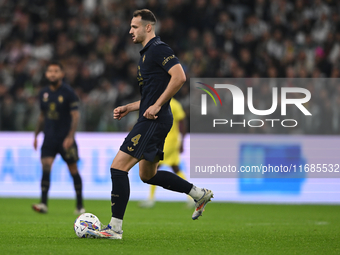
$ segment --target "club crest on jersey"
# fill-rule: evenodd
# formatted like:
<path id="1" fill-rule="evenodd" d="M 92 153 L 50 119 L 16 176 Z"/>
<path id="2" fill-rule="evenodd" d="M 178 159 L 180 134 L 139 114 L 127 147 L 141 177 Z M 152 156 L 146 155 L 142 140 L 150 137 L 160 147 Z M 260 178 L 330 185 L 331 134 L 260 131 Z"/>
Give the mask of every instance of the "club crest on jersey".
<path id="1" fill-rule="evenodd" d="M 63 103 L 63 96 L 61 94 L 58 98 L 59 103 Z"/>
<path id="2" fill-rule="evenodd" d="M 48 100 L 48 94 L 46 91 L 43 95 L 43 102 L 47 102 Z"/>

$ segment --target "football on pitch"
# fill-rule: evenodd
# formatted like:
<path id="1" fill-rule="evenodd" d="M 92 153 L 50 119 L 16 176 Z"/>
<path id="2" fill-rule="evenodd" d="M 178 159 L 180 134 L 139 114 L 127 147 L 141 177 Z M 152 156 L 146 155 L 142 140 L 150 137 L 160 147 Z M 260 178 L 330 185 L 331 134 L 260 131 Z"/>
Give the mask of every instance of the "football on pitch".
<path id="1" fill-rule="evenodd" d="M 81 238 L 88 238 L 92 236 L 87 233 L 88 229 L 99 230 L 101 229 L 101 223 L 97 216 L 91 213 L 83 213 L 85 214 L 82 214 L 75 220 L 74 225 L 74 230 L 77 236 Z"/>

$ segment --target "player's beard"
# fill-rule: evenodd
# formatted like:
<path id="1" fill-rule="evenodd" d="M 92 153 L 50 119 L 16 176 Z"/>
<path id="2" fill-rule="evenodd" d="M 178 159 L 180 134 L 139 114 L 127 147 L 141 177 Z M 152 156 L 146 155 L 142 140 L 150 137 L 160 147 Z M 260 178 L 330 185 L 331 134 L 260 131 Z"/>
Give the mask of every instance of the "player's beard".
<path id="1" fill-rule="evenodd" d="M 61 80 L 57 80 L 53 81 L 49 80 L 49 84 L 53 86 L 53 87 L 57 87 L 60 81 Z"/>
<path id="2" fill-rule="evenodd" d="M 141 43 L 137 37 L 135 37 L 135 41 L 132 42 L 135 44 L 137 44 Z"/>
<path id="3" fill-rule="evenodd" d="M 136 34 L 134 43 L 137 44 L 141 43 L 145 40 L 145 36 L 141 35 L 137 36 Z"/>

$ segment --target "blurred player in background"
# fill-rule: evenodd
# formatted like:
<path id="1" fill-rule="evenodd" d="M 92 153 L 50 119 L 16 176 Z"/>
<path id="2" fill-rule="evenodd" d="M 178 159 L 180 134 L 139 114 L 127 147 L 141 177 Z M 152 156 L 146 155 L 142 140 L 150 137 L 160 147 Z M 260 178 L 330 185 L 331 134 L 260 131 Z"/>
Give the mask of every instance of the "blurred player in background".
<path id="1" fill-rule="evenodd" d="M 34 143 L 34 149 L 37 150 L 37 137 L 41 130 L 44 132 L 44 140 L 41 149 L 42 177 L 41 184 L 41 202 L 32 206 L 34 210 L 40 213 L 47 213 L 48 209 L 47 207 L 48 193 L 50 185 L 50 175 L 53 162 L 57 153 L 59 153 L 67 165 L 74 182 L 74 186 L 76 193 L 76 199 L 77 201 L 75 213 L 78 214 L 84 213 L 82 194 L 82 181 L 78 171 L 77 163 L 78 159 L 78 151 L 74 136 L 78 125 L 79 115 L 78 106 L 79 102 L 78 98 L 70 86 L 69 86 L 62 81 L 64 74 L 61 64 L 57 62 L 52 62 L 48 64 L 45 75 L 49 85 L 41 90 L 39 95 L 40 107 L 41 112 L 38 121 L 35 132 Z"/>
<path id="2" fill-rule="evenodd" d="M 190 195 L 196 202 L 196 207 L 191 219 L 195 220 L 201 216 L 206 205 L 213 196 L 212 190 L 197 187 L 169 171 L 157 171 L 158 161 L 163 159 L 163 154 L 164 141 L 172 126 L 173 119 L 169 103 L 171 98 L 179 91 L 186 79 L 183 69 L 172 49 L 155 35 L 156 18 L 151 11 L 144 9 L 135 11 L 130 26 L 130 34 L 134 43 L 141 43 L 143 48 L 140 52 L 140 58 L 137 71 L 137 79 L 141 94 L 141 100 L 114 109 L 114 118 L 119 120 L 124 117 L 130 112 L 139 110 L 139 117 L 136 124 L 127 136 L 121 146 L 111 165 L 111 178 L 112 182 L 111 201 L 111 209 L 112 215 L 111 220 L 107 227 L 99 231 L 89 229 L 87 233 L 96 237 L 114 239 L 122 239 L 122 228 L 123 220 L 130 193 L 128 173 L 135 164 L 139 163 L 139 175 L 142 181 L 148 184 L 160 186 L 169 190 Z"/>
<path id="3" fill-rule="evenodd" d="M 184 137 L 186 133 L 185 113 L 181 105 L 175 98 L 171 98 L 170 105 L 173 116 L 173 125 L 165 140 L 164 149 L 164 160 L 160 161 L 158 168 L 164 165 L 170 166 L 172 168 L 173 172 L 186 181 L 186 177 L 183 171 L 179 168 L 180 160 L 180 155 L 183 151 L 183 145 Z M 144 208 L 152 208 L 155 204 L 155 192 L 157 186 L 153 185 L 150 185 L 150 194 L 148 199 L 140 203 L 140 206 Z M 188 207 L 194 206 L 194 202 L 188 195 Z"/>

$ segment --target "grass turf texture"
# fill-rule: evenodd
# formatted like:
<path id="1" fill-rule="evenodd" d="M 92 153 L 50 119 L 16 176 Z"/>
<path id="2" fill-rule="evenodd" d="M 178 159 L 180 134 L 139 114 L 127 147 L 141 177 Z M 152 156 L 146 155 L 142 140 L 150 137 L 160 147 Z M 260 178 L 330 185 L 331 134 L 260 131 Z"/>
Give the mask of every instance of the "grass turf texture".
<path id="1" fill-rule="evenodd" d="M 75 200 L 69 200 L 49 199 L 49 214 L 38 214 L 31 209 L 31 204 L 38 201 L 31 199 L 20 199 L 0 198 L 0 216 L 2 223 L 0 230 L 0 254 L 115 254 L 246 254 L 340 254 L 340 206 L 304 205 L 274 205 L 219 203 L 215 202 L 209 203 L 202 217 L 196 221 L 191 220 L 192 209 L 187 209 L 184 203 L 166 202 L 158 202 L 153 209 L 139 209 L 136 202 L 129 202 L 123 225 L 124 234 L 122 240 L 92 239 L 81 239 L 76 236 L 73 230 L 73 223 L 77 217 L 73 213 Z M 110 201 L 94 200 L 87 200 L 85 203 L 87 211 L 96 214 L 104 225 L 110 221 Z"/>

